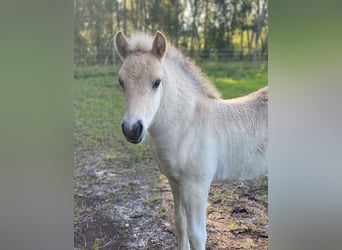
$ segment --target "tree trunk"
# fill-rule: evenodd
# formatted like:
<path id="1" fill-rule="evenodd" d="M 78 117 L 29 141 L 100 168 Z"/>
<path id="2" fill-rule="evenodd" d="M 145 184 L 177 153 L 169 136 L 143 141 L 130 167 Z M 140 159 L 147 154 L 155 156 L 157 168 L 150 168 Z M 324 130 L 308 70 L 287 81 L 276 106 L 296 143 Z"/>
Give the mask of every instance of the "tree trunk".
<path id="1" fill-rule="evenodd" d="M 144 32 L 147 32 L 148 28 L 147 30 L 147 17 L 146 4 L 145 0 L 140 1 L 142 2 L 142 7 L 144 15 L 143 14 L 144 26 L 143 24 L 144 28 Z"/>
<path id="2" fill-rule="evenodd" d="M 255 33 L 252 29 L 252 33 L 250 36 L 250 29 L 245 30 L 247 31 L 247 35 L 248 51 L 248 60 L 250 60 L 252 55 L 252 42 L 254 38 Z"/>
<path id="3" fill-rule="evenodd" d="M 262 49 L 261 53 L 264 58 L 267 59 L 268 53 L 268 32 L 266 31 L 265 37 L 262 43 Z"/>
<path id="4" fill-rule="evenodd" d="M 137 7 L 136 9 L 138 21 L 138 30 L 142 31 L 140 30 L 142 30 L 142 25 L 143 27 L 142 22 L 143 11 L 142 6 L 142 1 L 136 0 Z M 139 5 L 139 9 L 138 7 Z"/>
<path id="5" fill-rule="evenodd" d="M 133 25 L 133 29 L 136 30 L 137 30 L 137 21 L 135 9 L 137 7 L 134 4 L 134 0 L 131 0 L 131 8 L 130 10 L 131 16 L 130 20 Z"/>
<path id="6" fill-rule="evenodd" d="M 255 47 L 253 57 L 253 61 L 256 61 L 258 53 L 259 40 L 262 29 L 262 27 L 264 23 L 266 16 L 267 8 L 267 0 L 264 0 L 264 2 L 261 11 L 258 9 L 258 10 L 259 16 L 257 16 L 256 21 L 257 19 L 257 24 L 255 40 Z M 260 0 L 258 2 L 258 8 L 261 6 L 260 5 Z"/>
<path id="7" fill-rule="evenodd" d="M 244 52 L 243 49 L 244 33 L 244 29 L 245 28 L 241 27 L 240 42 L 240 60 L 243 60 L 243 56 Z"/>
<path id="8" fill-rule="evenodd" d="M 127 34 L 127 30 L 126 15 L 126 0 L 123 0 L 123 30 L 124 34 Z"/>
<path id="9" fill-rule="evenodd" d="M 111 0 L 110 11 L 110 23 L 109 21 L 110 29 L 110 34 L 111 44 L 110 42 L 112 49 L 111 53 L 112 55 L 112 64 L 114 67 L 115 63 L 115 55 L 113 51 L 114 51 L 114 7 L 113 0 Z"/>
<path id="10" fill-rule="evenodd" d="M 174 44 L 174 36 L 172 30 L 172 25 L 167 25 L 166 28 L 167 32 L 170 37 L 169 39 L 170 39 L 172 44 Z M 171 20 L 171 3 L 168 3 L 167 5 L 167 9 L 166 20 Z"/>
<path id="11" fill-rule="evenodd" d="M 209 12 L 209 0 L 206 0 L 205 3 L 205 14 L 204 31 L 204 49 L 207 50 L 208 48 L 208 43 L 207 39 L 208 35 L 207 32 L 208 34 L 208 28 Z"/>
<path id="12" fill-rule="evenodd" d="M 109 26 L 108 29 L 109 27 L 110 38 L 112 39 L 114 35 L 114 28 L 113 30 L 114 22 L 114 11 L 113 0 L 110 1 L 110 7 L 109 5 L 110 11 L 110 18 L 108 26 Z"/>
<path id="13" fill-rule="evenodd" d="M 253 56 L 253 61 L 256 61 L 258 53 L 259 37 L 260 33 L 259 35 L 259 32 L 257 32 L 255 38 L 255 46 Z"/>
<path id="14" fill-rule="evenodd" d="M 194 44 L 195 36 L 197 36 L 197 30 L 196 19 L 198 11 L 198 0 L 194 0 L 194 2 L 192 8 L 192 31 L 190 47 L 190 56 L 193 56 L 194 52 Z"/>
<path id="15" fill-rule="evenodd" d="M 116 17 L 117 28 L 119 32 L 121 30 L 120 21 L 120 13 L 118 1 L 115 1 Z"/>

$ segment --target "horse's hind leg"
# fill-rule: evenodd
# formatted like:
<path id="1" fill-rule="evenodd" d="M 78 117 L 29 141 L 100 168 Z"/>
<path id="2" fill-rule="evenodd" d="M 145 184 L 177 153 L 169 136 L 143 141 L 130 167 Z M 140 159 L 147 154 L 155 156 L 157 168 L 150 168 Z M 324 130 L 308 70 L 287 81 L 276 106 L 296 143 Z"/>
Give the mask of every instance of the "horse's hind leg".
<path id="1" fill-rule="evenodd" d="M 206 229 L 206 208 L 208 195 L 210 184 L 208 183 L 202 183 L 194 182 L 187 180 L 181 188 L 181 199 L 184 203 L 187 222 L 187 231 L 190 243 L 191 249 L 196 250 L 204 250 L 207 236 Z"/>
<path id="2" fill-rule="evenodd" d="M 169 181 L 173 195 L 174 201 L 174 210 L 175 224 L 177 233 L 179 240 L 179 249 L 182 250 L 188 250 L 190 249 L 189 238 L 188 240 L 187 230 L 186 223 L 187 225 L 186 217 L 185 208 L 183 203 L 180 198 L 180 194 L 179 185 L 176 183 L 169 180 Z"/>

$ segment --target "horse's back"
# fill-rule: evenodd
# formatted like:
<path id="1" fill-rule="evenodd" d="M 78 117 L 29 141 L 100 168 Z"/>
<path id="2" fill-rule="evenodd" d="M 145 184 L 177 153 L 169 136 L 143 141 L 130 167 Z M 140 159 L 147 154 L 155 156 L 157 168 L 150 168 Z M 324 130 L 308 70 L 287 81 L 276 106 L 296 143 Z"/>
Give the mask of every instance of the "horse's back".
<path id="1" fill-rule="evenodd" d="M 268 86 L 261 88 L 247 95 L 231 99 L 224 99 L 223 101 L 229 104 L 235 104 L 233 103 L 240 104 L 253 104 L 257 106 L 267 107 L 268 105 Z"/>
<path id="2" fill-rule="evenodd" d="M 251 97 L 253 97 L 257 100 L 258 100 L 261 105 L 268 105 L 268 86 L 265 87 L 260 89 L 250 94 Z"/>

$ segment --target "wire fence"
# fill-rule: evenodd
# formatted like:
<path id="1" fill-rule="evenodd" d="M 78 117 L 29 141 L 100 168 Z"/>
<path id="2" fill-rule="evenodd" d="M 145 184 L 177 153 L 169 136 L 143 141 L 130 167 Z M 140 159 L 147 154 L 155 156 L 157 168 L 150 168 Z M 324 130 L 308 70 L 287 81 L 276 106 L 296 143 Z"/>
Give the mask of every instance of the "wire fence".
<path id="1" fill-rule="evenodd" d="M 205 49 L 192 51 L 182 50 L 183 54 L 191 58 L 197 62 L 220 62 L 243 61 L 267 61 L 268 57 L 268 51 L 264 49 L 259 50 L 255 55 L 253 49 L 244 48 L 243 50 L 234 48 L 231 49 Z M 74 68 L 85 66 L 113 66 L 114 69 L 120 62 L 120 58 L 113 47 L 103 48 L 93 48 L 74 48 Z"/>

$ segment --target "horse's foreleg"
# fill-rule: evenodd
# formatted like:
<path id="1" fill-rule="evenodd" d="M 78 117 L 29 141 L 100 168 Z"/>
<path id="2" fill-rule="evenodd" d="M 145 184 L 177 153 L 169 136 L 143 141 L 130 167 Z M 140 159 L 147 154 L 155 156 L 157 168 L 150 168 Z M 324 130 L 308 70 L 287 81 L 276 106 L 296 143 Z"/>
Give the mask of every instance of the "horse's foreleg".
<path id="1" fill-rule="evenodd" d="M 179 240 L 179 249 L 182 250 L 189 250 L 190 248 L 189 241 L 187 233 L 187 225 L 185 209 L 184 205 L 180 198 L 180 193 L 179 186 L 176 182 L 169 181 L 171 188 L 174 200 L 174 213 L 176 230 Z"/>
<path id="2" fill-rule="evenodd" d="M 207 236 L 206 231 L 206 208 L 208 195 L 210 184 L 192 182 L 188 181 L 182 185 L 181 194 L 181 199 L 184 203 L 187 222 L 187 231 L 190 243 L 191 249 L 196 250 L 204 250 Z"/>

